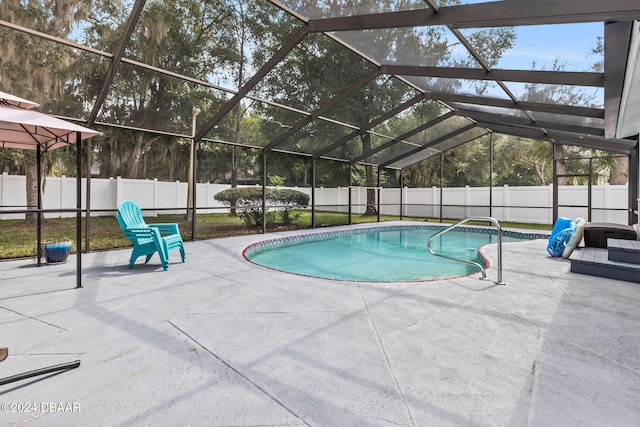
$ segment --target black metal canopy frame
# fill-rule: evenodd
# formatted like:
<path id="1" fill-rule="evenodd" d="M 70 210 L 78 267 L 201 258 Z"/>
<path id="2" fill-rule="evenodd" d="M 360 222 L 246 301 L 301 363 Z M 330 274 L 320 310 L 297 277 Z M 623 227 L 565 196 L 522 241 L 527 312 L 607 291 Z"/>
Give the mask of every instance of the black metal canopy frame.
<path id="1" fill-rule="evenodd" d="M 76 209 L 74 210 L 76 214 L 76 288 L 82 288 L 82 192 L 82 178 L 81 161 L 82 137 L 80 132 L 76 132 Z M 36 148 L 37 158 L 37 180 L 38 184 L 37 201 L 37 239 L 36 246 L 37 266 L 41 266 L 42 258 L 42 216 L 44 212 L 42 204 L 41 184 L 42 180 L 41 173 L 41 146 L 39 143 Z"/>

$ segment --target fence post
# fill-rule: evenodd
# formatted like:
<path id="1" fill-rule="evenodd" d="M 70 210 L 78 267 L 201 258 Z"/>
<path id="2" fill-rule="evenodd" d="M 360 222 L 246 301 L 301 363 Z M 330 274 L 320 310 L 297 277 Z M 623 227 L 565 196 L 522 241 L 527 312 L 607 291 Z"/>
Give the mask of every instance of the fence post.
<path id="1" fill-rule="evenodd" d="M 157 208 L 158 204 L 158 199 L 157 201 L 158 193 L 158 179 L 154 178 L 152 182 L 152 184 L 153 206 L 152 206 L 154 210 L 153 210 L 152 216 L 156 217 L 157 216 L 157 212 L 155 210 Z"/>
<path id="2" fill-rule="evenodd" d="M 59 179 L 60 192 L 59 197 L 59 204 L 58 208 L 63 209 L 67 207 L 67 203 L 66 196 L 67 198 L 66 185 L 66 176 L 62 175 Z M 58 217 L 61 218 L 65 216 L 62 212 L 58 212 Z"/>
<path id="3" fill-rule="evenodd" d="M 602 196 L 603 201 L 604 215 L 603 221 L 606 222 L 614 222 L 616 221 L 612 221 L 611 215 L 609 209 L 611 207 L 615 207 L 616 206 L 611 206 L 609 205 L 609 201 L 610 185 L 608 182 L 605 182 L 603 187 L 601 187 L 603 192 L 603 198 Z"/>
<path id="4" fill-rule="evenodd" d="M 123 200 L 122 199 L 122 181 L 121 176 L 117 176 L 115 180 L 115 198 L 116 205 L 114 210 L 116 211 L 116 217 L 117 215 L 117 210 Z"/>
<path id="5" fill-rule="evenodd" d="M 432 217 L 439 217 L 437 209 L 438 207 L 437 192 L 437 188 L 436 186 L 432 186 L 431 190 L 432 210 Z"/>
<path id="6" fill-rule="evenodd" d="M 503 200 L 504 210 L 504 221 L 507 222 L 509 221 L 509 215 L 510 211 L 509 206 L 509 187 L 506 183 L 504 186 Z"/>
<path id="7" fill-rule="evenodd" d="M 7 172 L 3 172 L 0 178 L 0 206 L 5 206 L 5 196 L 7 193 L 7 187 L 8 183 L 7 182 L 8 174 Z M 0 220 L 4 219 L 4 215 L 0 212 Z"/>
<path id="8" fill-rule="evenodd" d="M 471 216 L 470 211 L 470 189 L 469 185 L 465 185 L 465 218 L 469 217 Z"/>
<path id="9" fill-rule="evenodd" d="M 401 197 L 403 201 L 401 205 L 401 214 L 404 216 L 408 216 L 408 202 L 409 204 L 408 197 L 408 191 L 407 186 L 405 186 L 400 189 L 403 193 Z"/>
<path id="10" fill-rule="evenodd" d="M 548 206 L 551 206 L 551 210 L 548 214 L 548 223 L 553 225 L 553 221 L 554 201 L 553 203 L 554 198 L 554 194 L 553 184 L 549 184 L 548 187 L 549 192 L 548 195 L 548 202 L 549 200 Z"/>

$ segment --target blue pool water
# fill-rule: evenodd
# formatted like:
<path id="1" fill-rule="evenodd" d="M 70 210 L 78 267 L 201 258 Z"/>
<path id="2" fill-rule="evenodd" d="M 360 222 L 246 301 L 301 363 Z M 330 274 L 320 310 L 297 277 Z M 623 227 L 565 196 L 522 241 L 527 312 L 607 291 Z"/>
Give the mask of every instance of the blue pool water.
<path id="1" fill-rule="evenodd" d="M 277 239 L 256 244 L 245 249 L 244 255 L 251 262 L 280 271 L 315 277 L 340 280 L 382 282 L 423 281 L 463 276 L 479 271 L 470 265 L 431 255 L 426 246 L 428 238 L 443 228 L 431 226 L 401 226 L 323 233 Z M 486 267 L 486 262 L 477 249 L 488 243 L 497 242 L 496 229 L 465 228 L 460 231 L 454 230 L 432 241 L 434 251 L 458 258 L 474 261 Z M 503 242 L 518 241 L 541 237 L 536 235 L 508 232 L 503 232 Z"/>

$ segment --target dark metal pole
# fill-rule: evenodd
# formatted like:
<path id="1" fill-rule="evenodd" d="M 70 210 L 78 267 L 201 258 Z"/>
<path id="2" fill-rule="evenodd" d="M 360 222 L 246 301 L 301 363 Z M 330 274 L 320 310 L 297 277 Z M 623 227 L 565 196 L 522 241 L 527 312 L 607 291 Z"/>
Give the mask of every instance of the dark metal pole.
<path id="1" fill-rule="evenodd" d="M 197 175 L 196 171 L 197 159 L 197 142 L 193 139 L 193 161 L 191 166 L 192 168 L 192 175 L 191 179 L 192 185 L 192 204 L 191 208 L 192 216 L 191 231 L 192 237 L 192 241 L 196 241 L 196 205 L 197 207 L 196 198 L 196 192 L 197 180 L 196 182 Z"/>
<path id="2" fill-rule="evenodd" d="M 378 167 L 377 170 L 377 190 L 376 188 L 377 196 L 377 222 L 380 222 L 381 212 L 380 213 L 381 207 L 381 176 L 380 167 Z"/>
<path id="3" fill-rule="evenodd" d="M 494 151 L 494 133 L 492 132 L 490 133 L 489 150 L 489 156 L 490 154 L 489 163 L 489 204 L 489 217 L 493 217 L 492 206 L 493 208 L 493 173 Z"/>
<path id="4" fill-rule="evenodd" d="M 352 223 L 352 170 L 352 165 L 350 162 L 349 167 L 349 177 L 348 184 L 349 182 L 348 193 L 348 224 L 351 225 Z"/>
<path id="5" fill-rule="evenodd" d="M 316 228 L 315 216 L 315 202 L 316 180 L 316 161 L 315 156 L 312 160 L 312 183 L 311 206 L 311 216 L 312 214 L 311 222 L 311 226 L 312 228 Z"/>
<path id="6" fill-rule="evenodd" d="M 41 213 L 42 206 L 41 183 L 42 178 L 41 173 L 41 148 L 40 144 L 37 144 L 36 152 L 37 182 L 37 214 L 36 218 L 37 226 L 37 240 L 36 244 L 37 246 L 36 250 L 37 254 L 37 267 L 41 266 L 42 250 L 42 229 L 41 231 L 42 223 L 42 211 Z M 31 209 L 28 205 L 26 209 Z"/>
<path id="7" fill-rule="evenodd" d="M 440 165 L 440 188 L 439 215 L 439 219 L 442 224 L 443 218 L 443 180 L 444 158 L 444 154 L 445 153 L 441 152 Z"/>
<path id="8" fill-rule="evenodd" d="M 634 224 L 638 223 L 638 216 L 640 208 L 640 202 L 638 188 L 639 187 L 640 173 L 638 150 L 638 143 L 632 150 L 628 158 L 629 163 L 628 194 L 628 203 L 629 209 L 628 224 Z"/>
<path id="9" fill-rule="evenodd" d="M 39 369 L 30 371 L 24 373 L 11 376 L 0 379 L 0 385 L 3 385 L 18 381 L 29 378 L 59 371 L 68 370 L 76 368 L 80 366 L 80 359 L 72 362 L 61 364 Z"/>
<path id="10" fill-rule="evenodd" d="M 266 235 L 266 208 L 267 210 L 266 202 L 267 180 L 267 152 L 263 149 L 263 163 L 262 196 L 262 233 Z"/>
<path id="11" fill-rule="evenodd" d="M 85 198 L 85 253 L 88 253 L 90 246 L 90 212 L 91 192 L 91 166 L 92 162 L 91 149 L 91 142 L 90 138 L 87 142 L 87 155 L 86 159 L 87 169 L 86 183 Z"/>
<path id="12" fill-rule="evenodd" d="M 591 193 L 592 189 L 593 191 L 593 186 L 591 183 L 591 178 L 593 175 L 593 158 L 589 158 L 589 175 L 587 178 L 589 181 L 587 185 L 588 192 L 587 195 L 587 221 L 591 223 L 591 204 L 593 201 Z"/>
<path id="13" fill-rule="evenodd" d="M 558 182 L 557 169 L 557 161 L 555 157 L 556 151 L 555 147 L 557 143 L 552 143 L 552 150 L 553 168 L 552 166 L 553 174 L 553 187 L 552 204 L 553 202 L 552 211 L 553 216 L 552 220 L 552 224 L 555 224 L 559 214 L 558 202 L 559 200 Z"/>
<path id="14" fill-rule="evenodd" d="M 81 268 L 82 246 L 82 195 L 81 178 L 82 174 L 81 165 L 81 160 L 82 138 L 81 132 L 77 131 L 76 134 L 76 195 L 77 202 L 76 217 L 76 288 L 82 288 Z"/>
<path id="15" fill-rule="evenodd" d="M 401 169 L 400 172 L 399 186 L 400 190 L 400 214 L 399 216 L 401 221 L 403 218 L 403 183 L 404 173 L 404 169 Z"/>

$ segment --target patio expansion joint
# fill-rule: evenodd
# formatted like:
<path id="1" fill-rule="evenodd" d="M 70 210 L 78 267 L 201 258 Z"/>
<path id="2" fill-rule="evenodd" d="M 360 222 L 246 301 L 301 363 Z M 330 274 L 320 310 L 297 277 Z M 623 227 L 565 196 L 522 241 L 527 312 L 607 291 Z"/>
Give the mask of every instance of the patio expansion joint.
<path id="1" fill-rule="evenodd" d="M 194 343 L 212 356 L 235 374 L 250 384 L 289 413 L 309 427 L 312 427 L 308 422 L 304 420 L 304 417 L 296 413 L 282 402 L 258 384 L 253 381 L 239 370 L 223 359 L 185 331 L 169 320 L 167 321 L 170 325 L 185 336 Z"/>
<path id="2" fill-rule="evenodd" d="M 58 329 L 65 332 L 68 332 L 68 329 L 64 328 L 61 326 L 53 324 L 54 323 L 47 322 L 36 317 L 24 314 L 15 310 L 13 310 L 4 306 L 0 306 L 0 309 L 2 309 L 15 314 L 21 317 L 32 320 Z"/>
<path id="3" fill-rule="evenodd" d="M 370 322 L 374 330 L 375 334 L 386 364 L 389 370 L 394 382 L 397 391 L 402 400 L 404 408 L 412 426 L 416 427 L 416 423 L 412 415 L 408 404 L 392 365 L 376 324 L 370 311 L 369 306 L 360 285 L 358 285 L 363 304 Z"/>
<path id="4" fill-rule="evenodd" d="M 534 390 L 536 383 L 535 379 L 536 377 L 536 371 L 538 356 L 540 350 L 542 345 L 542 329 L 538 327 L 537 344 L 534 352 L 530 378 L 529 397 L 527 401 L 527 414 L 526 419 L 524 423 L 525 426 L 529 425 L 529 421 L 534 414 L 532 414 L 532 402 L 534 394 Z"/>
<path id="5" fill-rule="evenodd" d="M 597 310 L 599 314 L 606 314 L 608 315 L 601 318 L 636 320 L 640 320 L 640 315 L 628 314 L 609 309 L 604 309 L 594 304 L 587 303 L 576 300 L 563 291 L 566 296 L 574 306 L 593 310 Z M 514 289 L 518 292 L 525 294 L 532 294 L 539 295 L 553 299 L 557 299 L 560 303 L 563 299 L 556 296 L 550 295 L 547 293 L 533 291 L 529 289 Z M 529 323 L 531 323 L 529 320 L 521 318 L 515 314 L 511 313 L 507 313 Z M 541 314 L 545 314 L 545 311 L 530 311 L 530 313 Z M 496 309 L 504 312 L 504 310 L 491 306 Z"/>
<path id="6" fill-rule="evenodd" d="M 496 307 L 490 306 L 494 309 L 514 318 L 522 322 L 536 327 L 539 331 L 540 338 L 542 337 L 541 333 L 543 332 L 553 336 L 560 340 L 577 347 L 586 352 L 598 358 L 600 358 L 608 362 L 637 374 L 640 374 L 640 369 L 634 368 L 603 354 L 597 352 L 590 348 L 569 339 L 533 321 L 513 313 L 509 313 Z M 579 303 L 575 304 L 591 308 L 595 308 L 595 307 Z M 621 314 L 618 316 L 612 316 L 611 319 L 625 317 Z M 631 320 L 635 320 L 638 319 L 634 316 L 632 317 L 627 317 Z"/>
<path id="7" fill-rule="evenodd" d="M 542 329 L 546 332 L 554 336 L 558 339 L 578 348 L 598 358 L 602 359 L 607 362 L 617 366 L 622 369 L 624 369 L 636 374 L 640 375 L 640 369 L 635 368 L 631 366 L 627 365 L 608 356 L 597 352 L 592 349 L 581 344 L 566 338 L 554 332 L 544 329 Z"/>
<path id="8" fill-rule="evenodd" d="M 547 275 L 547 279 L 555 286 L 562 291 L 563 294 L 570 300 L 575 303 L 577 303 L 577 301 L 573 298 L 571 296 L 558 282 L 555 278 L 550 275 Z"/>
<path id="9" fill-rule="evenodd" d="M 290 311 L 248 311 L 226 312 L 184 312 L 179 314 L 197 316 L 224 316 L 228 315 L 230 316 L 237 315 L 241 316 L 252 315 L 268 315 L 272 314 L 281 315 L 295 315 L 318 314 L 352 314 L 352 311 L 340 310 L 301 310 L 299 311 L 294 310 Z"/>

